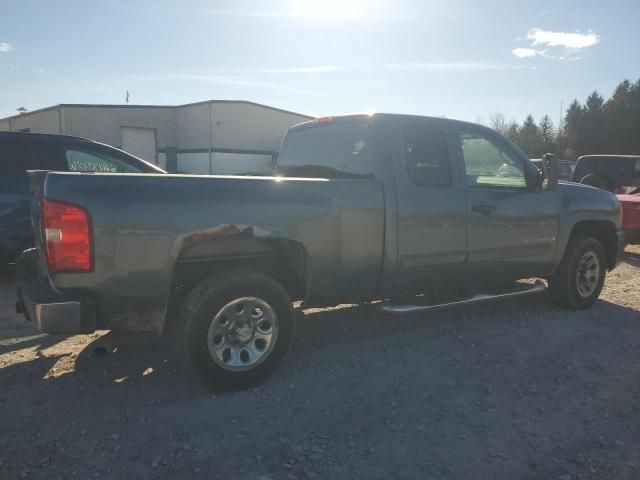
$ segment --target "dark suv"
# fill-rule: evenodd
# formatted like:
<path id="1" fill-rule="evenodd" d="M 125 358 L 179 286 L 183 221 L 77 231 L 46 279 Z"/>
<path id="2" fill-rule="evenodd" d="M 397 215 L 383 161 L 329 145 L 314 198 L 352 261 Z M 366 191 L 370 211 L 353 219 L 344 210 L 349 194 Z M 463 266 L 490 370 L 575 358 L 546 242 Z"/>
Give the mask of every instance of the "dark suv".
<path id="1" fill-rule="evenodd" d="M 579 157 L 573 176 L 574 181 L 606 190 L 615 193 L 625 194 L 637 191 L 640 186 L 640 156 L 626 155 L 588 155 Z"/>
<path id="2" fill-rule="evenodd" d="M 82 138 L 60 135 L 7 132 L 0 132 L 0 265 L 13 260 L 25 249 L 33 246 L 33 237 L 29 219 L 30 215 L 29 194 L 30 184 L 26 170 L 51 170 L 62 171 L 128 173 L 165 173 L 161 169 L 145 161 L 112 147 Z"/>

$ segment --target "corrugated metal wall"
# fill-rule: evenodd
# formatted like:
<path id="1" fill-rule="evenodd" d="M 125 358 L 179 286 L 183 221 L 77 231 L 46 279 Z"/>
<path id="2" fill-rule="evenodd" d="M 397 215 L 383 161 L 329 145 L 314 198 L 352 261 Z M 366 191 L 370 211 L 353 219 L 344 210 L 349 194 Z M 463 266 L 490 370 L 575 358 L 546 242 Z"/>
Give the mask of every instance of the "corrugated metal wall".
<path id="1" fill-rule="evenodd" d="M 290 126 L 309 120 L 303 116 L 245 103 L 214 103 L 212 104 L 213 132 L 213 146 L 217 148 L 278 151 L 285 134 Z"/>
<path id="2" fill-rule="evenodd" d="M 25 114 L 11 118 L 10 121 L 12 131 L 17 131 L 29 128 L 31 133 L 53 133 L 57 134 L 61 133 L 60 124 L 60 116 L 59 107 L 47 109 Z"/>
<path id="3" fill-rule="evenodd" d="M 200 149 L 209 147 L 209 103 L 198 104 L 178 107 L 176 113 L 177 143 L 175 145 L 179 150 L 192 149 Z"/>
<path id="4" fill-rule="evenodd" d="M 118 147 L 121 147 L 121 127 L 154 128 L 156 133 L 159 164 L 169 167 L 169 158 L 173 158 L 170 168 L 189 173 L 209 173 L 232 174 L 250 173 L 269 174 L 272 170 L 272 152 L 278 152 L 285 133 L 290 126 L 308 120 L 306 116 L 247 102 L 237 101 L 210 101 L 174 107 L 95 105 L 67 105 L 33 112 L 0 121 L 0 129 L 14 130 L 30 128 L 32 132 L 45 133 L 60 133 L 87 138 Z"/>
<path id="5" fill-rule="evenodd" d="M 176 145 L 175 116 L 175 109 L 171 107 L 121 107 L 103 106 L 62 106 L 63 133 L 87 138 L 115 146 L 121 146 L 121 126 L 155 128 L 157 136 L 157 145 L 160 149 Z"/>

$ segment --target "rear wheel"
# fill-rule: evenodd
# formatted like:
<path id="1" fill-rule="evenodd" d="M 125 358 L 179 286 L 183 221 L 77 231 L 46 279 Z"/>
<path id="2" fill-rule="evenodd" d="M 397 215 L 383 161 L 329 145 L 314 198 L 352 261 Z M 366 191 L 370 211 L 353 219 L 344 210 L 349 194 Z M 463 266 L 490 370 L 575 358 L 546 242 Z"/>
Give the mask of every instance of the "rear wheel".
<path id="1" fill-rule="evenodd" d="M 606 276 L 606 257 L 600 242 L 595 238 L 580 234 L 572 235 L 567 247 L 564 257 L 556 273 L 549 280 L 549 291 L 554 301 L 561 306 L 573 309 L 582 309 L 591 306 L 598 298 L 603 287 Z"/>
<path id="2" fill-rule="evenodd" d="M 280 284 L 263 274 L 245 271 L 234 271 L 221 275 L 212 277 L 204 281 L 191 292 L 185 301 L 181 314 L 183 329 L 182 355 L 187 367 L 207 383 L 225 387 L 239 387 L 252 384 L 261 380 L 274 370 L 291 345 L 296 325 L 290 298 Z"/>

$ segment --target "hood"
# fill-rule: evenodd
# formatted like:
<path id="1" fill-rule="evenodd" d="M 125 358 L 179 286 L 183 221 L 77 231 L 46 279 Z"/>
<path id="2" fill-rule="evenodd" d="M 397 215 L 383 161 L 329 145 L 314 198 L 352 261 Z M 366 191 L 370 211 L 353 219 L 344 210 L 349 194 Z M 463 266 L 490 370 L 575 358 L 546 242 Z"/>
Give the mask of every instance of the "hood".
<path id="1" fill-rule="evenodd" d="M 619 194 L 621 195 L 617 195 L 618 200 L 623 203 L 636 203 L 640 204 L 640 194 Z"/>
<path id="2" fill-rule="evenodd" d="M 558 181 L 557 190 L 574 199 L 581 199 L 589 201 L 593 201 L 599 204 L 606 209 L 619 209 L 620 204 L 615 194 L 608 191 L 587 185 L 568 181 Z"/>

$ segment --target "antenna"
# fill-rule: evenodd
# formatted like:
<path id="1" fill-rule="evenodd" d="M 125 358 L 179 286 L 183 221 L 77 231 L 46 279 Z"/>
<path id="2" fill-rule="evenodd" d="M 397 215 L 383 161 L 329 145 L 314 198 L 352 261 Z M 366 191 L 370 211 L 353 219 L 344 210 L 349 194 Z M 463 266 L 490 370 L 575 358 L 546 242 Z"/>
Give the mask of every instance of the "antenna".
<path id="1" fill-rule="evenodd" d="M 563 119 L 563 100 L 561 100 L 560 107 L 560 113 L 558 125 L 558 133 L 559 133 L 562 127 Z"/>

